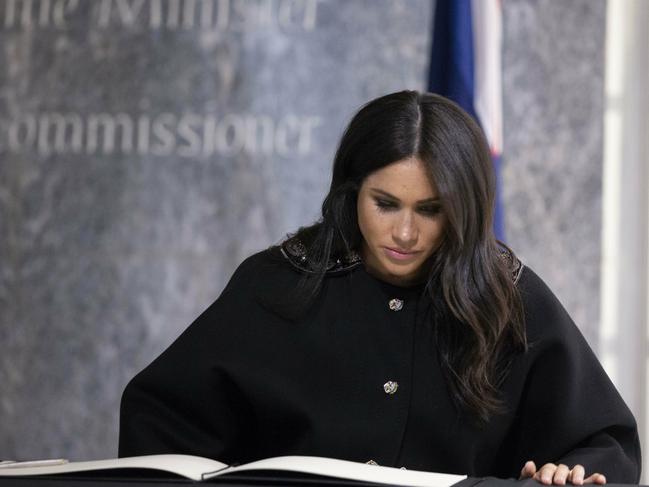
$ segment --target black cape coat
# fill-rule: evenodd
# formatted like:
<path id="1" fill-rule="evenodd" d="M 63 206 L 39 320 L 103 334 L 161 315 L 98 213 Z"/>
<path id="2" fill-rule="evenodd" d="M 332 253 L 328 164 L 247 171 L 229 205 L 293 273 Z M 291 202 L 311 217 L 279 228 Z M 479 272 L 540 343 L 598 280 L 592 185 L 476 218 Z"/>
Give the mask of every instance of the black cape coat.
<path id="1" fill-rule="evenodd" d="M 283 455 L 316 455 L 405 468 L 482 476 L 517 477 L 526 460 L 534 460 L 538 467 L 547 462 L 584 465 L 587 473 L 604 473 L 609 482 L 637 483 L 640 472 L 640 454 L 636 424 L 633 417 L 562 305 L 536 274 L 513 258 L 512 274 L 523 300 L 529 350 L 515 357 L 501 392 L 507 410 L 481 426 L 454 405 L 440 365 L 432 329 L 430 298 L 423 295 L 421 287 L 399 288 L 372 277 L 357 260 L 334 263 L 313 306 L 298 320 L 286 319 L 267 303 L 289 298 L 301 276 L 299 252 L 287 254 L 283 247 L 283 256 L 273 249 L 251 256 L 240 265 L 220 297 L 165 351 L 127 385 L 121 403 L 119 456 L 167 453 L 181 453 L 211 457 L 230 464 Z"/>

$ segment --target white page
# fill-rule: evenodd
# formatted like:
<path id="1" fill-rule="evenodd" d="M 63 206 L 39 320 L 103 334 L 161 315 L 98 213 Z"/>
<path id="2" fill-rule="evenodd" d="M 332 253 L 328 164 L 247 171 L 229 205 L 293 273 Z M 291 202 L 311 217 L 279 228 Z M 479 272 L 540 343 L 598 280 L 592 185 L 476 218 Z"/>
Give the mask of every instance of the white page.
<path id="1" fill-rule="evenodd" d="M 152 455 L 103 460 L 76 462 L 71 462 L 61 465 L 34 467 L 6 466 L 0 470 L 0 476 L 50 475 L 77 472 L 118 469 L 125 468 L 144 468 L 170 472 L 194 480 L 202 480 L 204 473 L 208 472 L 212 473 L 227 468 L 226 464 L 214 460 L 188 455 L 164 454 L 162 455 Z"/>
<path id="2" fill-rule="evenodd" d="M 448 487 L 466 478 L 465 475 L 448 474 L 410 470 L 381 466 L 328 458 L 304 456 L 283 456 L 256 461 L 230 468 L 227 472 L 232 472 L 258 470 L 275 470 L 296 472 L 363 481 L 417 487 Z M 211 477 L 205 475 L 206 479 Z"/>

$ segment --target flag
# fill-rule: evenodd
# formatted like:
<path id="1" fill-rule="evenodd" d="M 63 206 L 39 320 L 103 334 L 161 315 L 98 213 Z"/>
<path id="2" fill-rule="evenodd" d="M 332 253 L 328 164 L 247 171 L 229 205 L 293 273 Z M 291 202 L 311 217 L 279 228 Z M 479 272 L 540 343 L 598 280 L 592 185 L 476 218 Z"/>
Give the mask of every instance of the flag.
<path id="1" fill-rule="evenodd" d="M 505 236 L 503 208 L 501 202 L 501 168 L 503 141 L 502 102 L 502 6 L 500 0 L 437 0 L 434 16 L 432 48 L 429 75 L 429 91 L 448 97 L 457 103 L 478 121 L 484 132 L 489 145 L 496 176 L 496 201 L 494 221 L 494 232 L 497 239 L 504 240 Z"/>

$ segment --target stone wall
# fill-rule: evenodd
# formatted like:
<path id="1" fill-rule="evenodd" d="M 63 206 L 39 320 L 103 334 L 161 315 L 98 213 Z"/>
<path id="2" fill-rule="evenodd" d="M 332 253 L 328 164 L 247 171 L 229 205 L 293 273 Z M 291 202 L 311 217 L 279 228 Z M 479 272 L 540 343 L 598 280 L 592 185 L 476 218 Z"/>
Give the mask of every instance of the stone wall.
<path id="1" fill-rule="evenodd" d="M 116 455 L 119 396 L 128 379 L 163 349 L 217 296 L 241 259 L 315 219 L 327 185 L 334 148 L 348 118 L 362 103 L 381 94 L 405 88 L 425 88 L 433 6 L 423 0 L 1 0 L 0 9 L 0 215 L 0 458 L 68 457 L 78 460 Z M 598 311 L 602 98 L 605 1 L 511 0 L 505 2 L 505 195 L 509 244 L 549 282 L 592 341 L 596 335 Z"/>

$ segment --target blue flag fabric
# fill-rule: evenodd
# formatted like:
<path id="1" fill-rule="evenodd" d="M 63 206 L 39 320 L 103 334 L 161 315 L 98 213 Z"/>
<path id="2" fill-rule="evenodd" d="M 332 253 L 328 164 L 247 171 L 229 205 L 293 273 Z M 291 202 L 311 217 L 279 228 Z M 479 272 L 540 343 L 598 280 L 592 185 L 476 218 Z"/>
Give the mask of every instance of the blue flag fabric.
<path id="1" fill-rule="evenodd" d="M 472 0 L 437 0 L 434 16 L 431 56 L 430 62 L 428 90 L 446 97 L 456 102 L 466 111 L 485 129 L 484 122 L 478 115 L 476 107 L 476 93 L 482 88 L 476 85 L 476 61 Z M 503 241 L 505 236 L 503 211 L 500 195 L 500 170 L 501 162 L 500 145 L 489 140 L 497 183 L 495 215 L 494 220 L 494 231 L 496 238 Z M 500 69 L 500 65 L 494 68 Z"/>
<path id="2" fill-rule="evenodd" d="M 471 0 L 438 0 L 436 4 L 431 59 L 429 73 L 429 91 L 443 95 L 459 104 L 462 108 L 478 120 L 474 107 L 474 57 Z"/>

